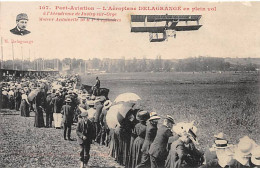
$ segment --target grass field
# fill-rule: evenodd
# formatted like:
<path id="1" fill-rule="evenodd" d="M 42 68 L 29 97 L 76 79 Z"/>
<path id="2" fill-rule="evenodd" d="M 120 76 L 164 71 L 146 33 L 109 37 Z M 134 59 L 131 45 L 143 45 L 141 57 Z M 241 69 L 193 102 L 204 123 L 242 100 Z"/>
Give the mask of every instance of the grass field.
<path id="1" fill-rule="evenodd" d="M 72 125 L 72 137 L 75 141 L 67 141 L 63 140 L 63 129 L 47 128 L 34 128 L 34 113 L 32 112 L 30 113 L 31 117 L 21 117 L 18 112 L 15 111 L 1 110 L 0 118 L 0 168 L 79 168 L 79 156 L 80 148 L 76 140 L 76 125 Z M 113 158 L 108 155 L 108 148 L 104 146 L 100 146 L 96 144 L 92 144 L 90 153 L 91 157 L 88 164 L 90 168 L 110 167 L 108 168 L 122 167 L 115 162 Z"/>
<path id="2" fill-rule="evenodd" d="M 171 115 L 175 118 L 176 122 L 185 121 L 190 121 L 194 120 L 198 128 L 199 147 L 203 149 L 207 146 L 212 144 L 212 139 L 213 135 L 220 132 L 224 132 L 232 143 L 237 143 L 242 136 L 247 135 L 260 144 L 260 95 L 259 74 L 255 73 L 241 73 L 228 72 L 224 73 L 139 73 L 107 74 L 98 75 L 101 81 L 101 87 L 105 87 L 110 89 L 109 98 L 113 101 L 119 93 L 132 92 L 138 94 L 142 99 L 142 108 L 149 111 L 155 111 L 162 116 Z M 91 85 L 95 83 L 95 75 L 82 76 L 82 82 Z"/>

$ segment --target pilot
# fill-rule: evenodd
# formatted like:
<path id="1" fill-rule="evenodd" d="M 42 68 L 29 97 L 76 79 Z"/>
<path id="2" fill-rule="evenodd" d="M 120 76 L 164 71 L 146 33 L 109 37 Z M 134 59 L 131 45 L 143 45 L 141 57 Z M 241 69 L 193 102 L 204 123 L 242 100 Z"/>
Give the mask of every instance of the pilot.
<path id="1" fill-rule="evenodd" d="M 20 36 L 26 35 L 30 33 L 30 31 L 26 30 L 28 19 L 28 18 L 27 14 L 23 13 L 19 14 L 18 14 L 16 18 L 16 22 L 17 26 L 14 28 L 10 30 L 10 32 L 16 35 L 22 35 Z"/>

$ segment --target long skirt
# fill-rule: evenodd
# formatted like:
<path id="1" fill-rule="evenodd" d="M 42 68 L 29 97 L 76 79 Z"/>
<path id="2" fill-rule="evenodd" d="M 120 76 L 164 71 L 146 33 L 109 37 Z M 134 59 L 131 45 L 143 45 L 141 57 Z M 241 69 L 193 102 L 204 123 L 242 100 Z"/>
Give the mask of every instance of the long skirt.
<path id="1" fill-rule="evenodd" d="M 34 126 L 40 128 L 40 127 L 44 127 L 45 126 L 44 123 L 43 113 L 42 108 L 38 107 L 36 107 L 35 114 L 35 122 Z"/>
<path id="2" fill-rule="evenodd" d="M 120 129 L 119 138 L 119 145 L 117 162 L 122 165 L 127 167 L 128 161 L 129 163 L 130 155 L 129 157 L 130 153 L 130 148 L 131 136 L 131 132 L 130 134 L 125 131 L 121 131 Z M 125 129 L 124 127 L 123 129 Z"/>
<path id="3" fill-rule="evenodd" d="M 21 110 L 21 116 L 25 117 L 29 117 L 30 115 L 29 108 L 29 104 L 24 100 L 23 99 L 20 106 Z"/>
<path id="4" fill-rule="evenodd" d="M 141 163 L 142 152 L 141 151 L 144 141 L 144 138 L 142 138 L 138 136 L 135 140 L 133 144 L 131 158 L 132 156 L 132 168 L 135 168 L 137 165 Z"/>
<path id="5" fill-rule="evenodd" d="M 119 144 L 117 132 L 116 134 L 115 129 L 111 129 L 110 132 L 111 140 L 109 144 L 109 155 L 114 158 L 116 159 L 117 157 L 117 153 Z"/>

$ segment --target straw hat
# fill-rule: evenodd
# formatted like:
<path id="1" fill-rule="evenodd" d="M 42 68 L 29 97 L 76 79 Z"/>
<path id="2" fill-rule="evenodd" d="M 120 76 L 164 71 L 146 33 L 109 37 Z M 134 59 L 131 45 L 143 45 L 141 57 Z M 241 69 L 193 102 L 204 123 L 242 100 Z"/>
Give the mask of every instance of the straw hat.
<path id="1" fill-rule="evenodd" d="M 236 149 L 236 153 L 242 155 L 240 156 L 245 156 L 250 154 L 252 151 L 254 147 L 255 143 L 254 141 L 247 136 L 246 136 L 242 138 L 241 138 L 238 144 Z"/>
<path id="2" fill-rule="evenodd" d="M 159 115 L 155 112 L 151 112 L 150 115 L 150 117 L 157 116 Z"/>
<path id="3" fill-rule="evenodd" d="M 167 115 L 166 118 L 167 120 L 174 124 L 175 123 L 173 117 L 172 117 L 169 115 Z"/>
<path id="4" fill-rule="evenodd" d="M 149 118 L 149 121 L 154 120 L 159 120 L 161 118 L 158 116 L 153 116 Z"/>
<path id="5" fill-rule="evenodd" d="M 254 165 L 260 166 L 260 146 L 256 147 L 252 152 L 251 161 Z"/>
<path id="6" fill-rule="evenodd" d="M 212 145 L 213 148 L 221 149 L 230 147 L 230 144 L 228 144 L 228 141 L 224 139 L 222 140 L 217 140 L 219 139 L 215 140 L 215 144 Z"/>

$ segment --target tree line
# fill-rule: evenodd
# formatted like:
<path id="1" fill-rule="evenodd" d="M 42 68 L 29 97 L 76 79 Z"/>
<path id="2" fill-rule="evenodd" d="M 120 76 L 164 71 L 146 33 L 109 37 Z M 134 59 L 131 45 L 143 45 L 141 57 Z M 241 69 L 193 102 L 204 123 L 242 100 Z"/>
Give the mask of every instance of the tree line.
<path id="1" fill-rule="evenodd" d="M 259 64 L 249 63 L 245 64 L 225 62 L 225 58 L 201 57 L 173 60 L 163 59 L 162 60 L 161 56 L 157 56 L 156 59 L 150 59 L 144 58 L 140 59 L 134 58 L 130 59 L 126 59 L 123 57 L 120 59 L 110 59 L 106 58 L 102 59 L 95 58 L 86 60 L 73 58 L 57 59 L 45 59 L 40 58 L 33 61 L 25 60 L 26 61 L 18 60 L 8 60 L 3 62 L 3 68 L 7 69 L 28 70 L 57 70 L 62 71 L 66 69 L 76 72 L 89 72 L 94 70 L 99 71 L 112 72 L 110 73 L 121 72 L 194 72 L 217 71 L 255 71 L 260 68 Z"/>

